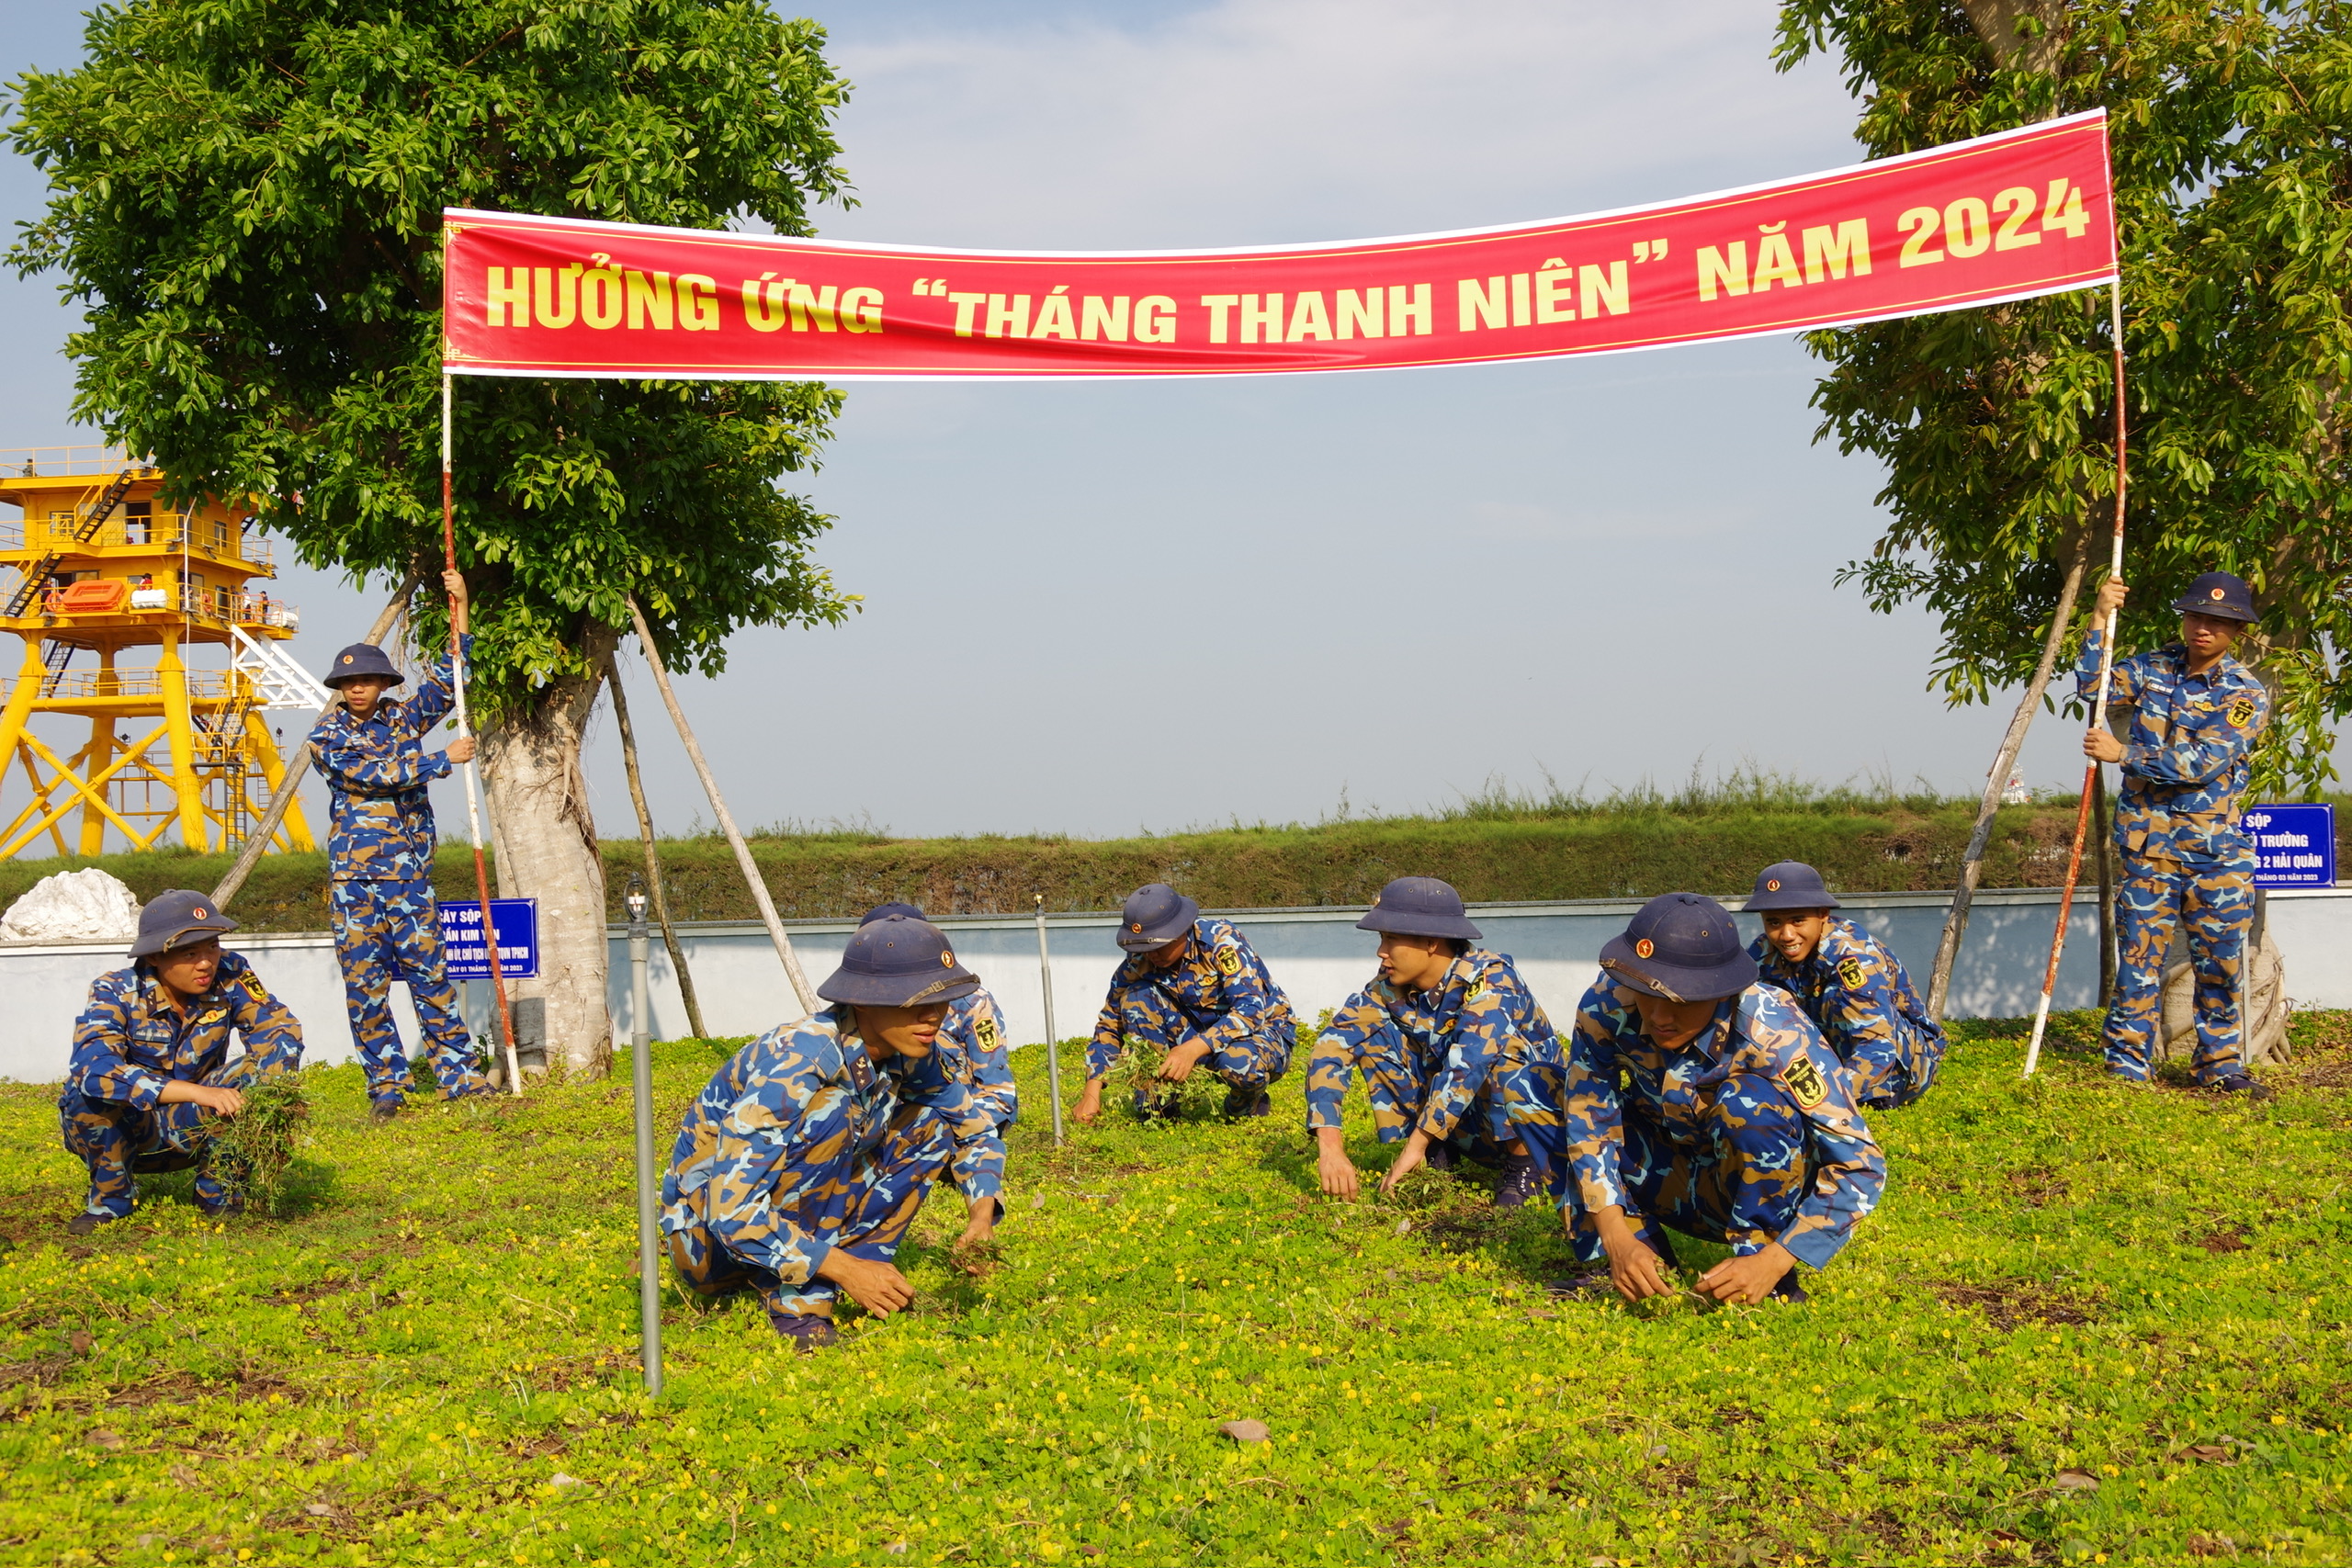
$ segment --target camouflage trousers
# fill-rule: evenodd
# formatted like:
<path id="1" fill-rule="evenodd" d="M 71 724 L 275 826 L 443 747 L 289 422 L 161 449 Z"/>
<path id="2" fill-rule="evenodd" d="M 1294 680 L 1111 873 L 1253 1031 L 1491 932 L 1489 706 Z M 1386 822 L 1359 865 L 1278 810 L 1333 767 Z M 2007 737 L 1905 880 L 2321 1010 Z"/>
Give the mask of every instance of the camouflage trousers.
<path id="1" fill-rule="evenodd" d="M 1932 1086 L 1947 1043 L 1940 1032 L 1916 1025 L 1909 1019 L 1896 1018 L 1894 1039 L 1863 1039 L 1846 1061 L 1852 1078 L 1855 1100 L 1863 1110 L 1897 1108 L 1916 1102 Z"/>
<path id="2" fill-rule="evenodd" d="M 1752 1255 L 1784 1234 L 1796 1220 L 1810 1186 L 1804 1117 L 1793 1100 L 1768 1075 L 1733 1074 L 1724 1080 L 1703 1123 L 1703 1140 L 1690 1146 L 1674 1143 L 1657 1123 L 1636 1116 L 1623 1117 L 1618 1159 L 1620 1182 L 1627 1196 L 1627 1217 L 1645 1244 L 1664 1254 L 1668 1250 L 1659 1226 L 1728 1244 L 1738 1256 Z M 1566 1209 L 1571 1246 L 1587 1263 L 1606 1258 L 1596 1222 L 1577 1201 L 1570 1187 Z"/>
<path id="3" fill-rule="evenodd" d="M 953 1133 L 939 1114 L 924 1107 L 902 1107 L 881 1144 L 866 1152 L 837 1155 L 831 1170 L 809 1181 L 796 1168 L 794 1183 L 805 1196 L 800 1202 L 775 1214 L 776 1219 L 817 1238 L 826 1247 L 868 1261 L 891 1262 L 931 1188 L 945 1170 L 956 1151 Z M 808 1314 L 833 1316 L 840 1292 L 832 1281 L 813 1277 L 796 1282 L 729 1253 L 711 1226 L 708 1207 L 718 1187 L 713 1182 L 675 1200 L 662 1217 L 670 1258 L 682 1282 L 701 1295 L 718 1295 L 747 1288 L 756 1292 L 772 1317 Z M 816 1151 L 787 1146 L 783 1164 L 797 1168 Z"/>
<path id="4" fill-rule="evenodd" d="M 1306 1088 L 1309 1128 L 1342 1126 L 1340 1112 L 1349 1068 L 1361 1072 L 1378 1141 L 1384 1145 L 1400 1142 L 1409 1135 L 1426 1109 L 1431 1083 L 1446 1058 L 1425 1057 L 1415 1052 L 1392 1020 L 1363 1040 L 1351 1063 L 1318 1052 L 1308 1063 Z M 1524 1061 L 1510 1059 L 1497 1063 L 1446 1142 L 1460 1154 L 1487 1165 L 1500 1165 L 1501 1146 L 1519 1136 L 1511 1122 L 1529 1104 Z"/>
<path id="5" fill-rule="evenodd" d="M 2126 856 L 2114 908 L 2120 956 L 2115 989 L 2102 1034 L 2109 1070 L 2134 1081 L 2148 1077 L 2151 1051 L 2160 1021 L 2164 964 L 2177 922 L 2186 921 L 2188 948 L 2195 976 L 2195 1008 L 2198 1041 L 2192 1069 L 2197 1082 L 2208 1084 L 2239 1069 L 2241 1040 L 2236 992 L 2256 901 L 2250 873 L 2244 869 L 2196 868 L 2171 862 Z"/>
<path id="6" fill-rule="evenodd" d="M 423 1031 L 419 1057 L 431 1070 L 446 1099 L 489 1091 L 457 1006 L 455 987 L 446 976 L 436 897 L 427 882 L 352 881 L 333 884 L 331 917 L 354 1040 L 363 1060 L 370 1100 L 402 1101 L 411 1072 L 389 1002 L 390 987 L 396 978 L 406 983 Z"/>
<path id="7" fill-rule="evenodd" d="M 1255 1032 L 1212 1050 L 1196 1064 L 1194 1071 L 1206 1071 L 1238 1091 L 1262 1091 L 1284 1074 L 1296 1042 L 1295 1029 L 1286 1010 L 1279 1019 L 1263 1023 Z M 1197 1032 L 1187 1017 L 1149 987 L 1136 987 L 1121 999 L 1118 1010 L 1123 1038 L 1154 1058 L 1197 1037 Z"/>
<path id="8" fill-rule="evenodd" d="M 126 1102 L 92 1099 L 70 1086 L 60 1100 L 61 1140 L 66 1151 L 84 1161 L 88 1169 L 87 1212 L 112 1219 L 127 1218 L 135 1209 L 138 1175 L 196 1168 L 195 1198 L 205 1213 L 217 1213 L 232 1197 L 213 1170 L 213 1145 L 206 1126 L 211 1114 L 192 1102 L 159 1104 L 144 1111 Z M 257 1058 L 249 1055 L 218 1066 L 201 1080 L 207 1086 L 241 1089 L 293 1065 L 270 1056 Z"/>

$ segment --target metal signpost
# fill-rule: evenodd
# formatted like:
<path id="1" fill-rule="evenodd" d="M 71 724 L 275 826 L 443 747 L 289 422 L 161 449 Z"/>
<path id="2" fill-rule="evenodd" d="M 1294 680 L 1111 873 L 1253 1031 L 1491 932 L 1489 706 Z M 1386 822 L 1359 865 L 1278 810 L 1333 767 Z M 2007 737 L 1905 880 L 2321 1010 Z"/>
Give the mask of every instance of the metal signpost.
<path id="1" fill-rule="evenodd" d="M 1042 895 L 1035 897 L 1036 928 L 1041 967 L 1050 1096 L 1052 1103 L 1053 1136 L 1057 1146 L 1064 1141 L 1063 1117 L 1058 1068 L 1058 1042 L 1054 1015 L 1053 984 Z"/>
<path id="2" fill-rule="evenodd" d="M 2329 887 L 2336 882 L 2334 806 L 2325 804 L 2262 804 L 2251 807 L 2241 816 L 2241 828 L 2255 842 L 2257 857 L 2254 881 L 2260 887 Z"/>
<path id="3" fill-rule="evenodd" d="M 648 1393 L 657 1397 L 662 1393 L 659 1273 L 656 1223 L 648 952 L 647 896 L 642 879 L 632 875 L 623 898 L 629 916 L 628 942 L 631 974 L 632 1035 L 631 1043 L 642 1366 Z"/>

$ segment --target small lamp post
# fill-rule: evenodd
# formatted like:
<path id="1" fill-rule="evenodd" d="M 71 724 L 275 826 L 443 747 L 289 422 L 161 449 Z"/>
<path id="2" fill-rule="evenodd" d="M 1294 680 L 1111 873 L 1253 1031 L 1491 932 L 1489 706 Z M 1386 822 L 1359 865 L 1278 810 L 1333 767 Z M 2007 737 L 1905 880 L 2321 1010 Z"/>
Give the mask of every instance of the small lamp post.
<path id="1" fill-rule="evenodd" d="M 647 915 L 648 899 L 642 877 L 631 876 L 622 898 L 629 918 L 628 934 L 632 1010 L 631 1065 L 633 1088 L 642 1367 L 648 1393 L 658 1397 L 662 1391 L 659 1260 L 654 1173 Z"/>

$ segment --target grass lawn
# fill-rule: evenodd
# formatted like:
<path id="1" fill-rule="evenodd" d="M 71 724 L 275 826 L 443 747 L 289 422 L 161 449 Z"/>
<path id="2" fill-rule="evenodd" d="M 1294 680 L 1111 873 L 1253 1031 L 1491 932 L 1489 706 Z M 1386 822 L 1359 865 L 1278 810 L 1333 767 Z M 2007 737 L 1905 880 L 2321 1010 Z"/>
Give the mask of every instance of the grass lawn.
<path id="1" fill-rule="evenodd" d="M 1040 1051 L 1018 1054 L 1028 1117 L 1016 1131 L 1001 1269 L 983 1280 L 950 1269 L 956 1202 L 933 1203 L 904 1260 L 924 1294 L 910 1317 L 853 1324 L 838 1349 L 797 1359 L 748 1300 L 707 1309 L 669 1297 L 670 1395 L 655 1406 L 637 1382 L 627 1077 L 369 1126 L 356 1067 L 311 1070 L 316 1141 L 292 1170 L 290 1218 L 205 1224 L 181 1176 L 149 1179 L 139 1215 L 76 1244 L 61 1228 L 80 1200 L 80 1168 L 57 1150 L 53 1088 L 0 1085 L 0 1561 L 35 1562 L 777 1563 L 2176 1562 L 2188 1556 L 2335 1563 L 2350 1559 L 2346 1141 L 2352 1016 L 2304 1014 L 2280 1099 L 2262 1108 L 2173 1089 L 2121 1089 L 2072 1053 L 2024 1085 L 2016 1026 L 1971 1026 L 1927 1105 L 1877 1121 L 1892 1166 L 1886 1201 L 1804 1306 L 1640 1314 L 1545 1297 L 1566 1261 L 1548 1214 L 1496 1215 L 1460 1195 L 1343 1209 L 1313 1197 L 1297 1073 L 1279 1086 L 1272 1121 L 1147 1130 L 1122 1122 L 1051 1149 Z M 662 1144 L 720 1049 L 686 1041 L 657 1048 Z M 1217 1427 L 1259 1417 L 1272 1442 L 1238 1446 Z"/>

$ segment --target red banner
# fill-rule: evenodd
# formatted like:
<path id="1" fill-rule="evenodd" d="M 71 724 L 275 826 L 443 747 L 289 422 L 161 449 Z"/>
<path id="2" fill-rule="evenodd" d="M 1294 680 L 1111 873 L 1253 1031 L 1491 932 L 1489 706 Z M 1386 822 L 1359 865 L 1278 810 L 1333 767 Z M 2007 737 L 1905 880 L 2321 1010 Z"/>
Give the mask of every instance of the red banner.
<path id="1" fill-rule="evenodd" d="M 1928 313 L 2102 285 L 2117 276 L 2104 113 L 2096 111 L 1899 157 L 1690 200 L 1506 228 L 1330 244 L 1169 254 L 948 251 L 452 210 L 447 216 L 445 367 L 453 373 L 532 376 L 826 379 L 1051 378 L 1256 374 L 1441 365 L 1619 352 Z"/>

